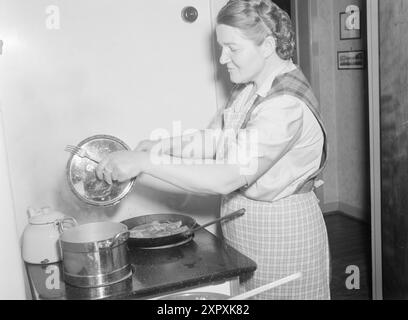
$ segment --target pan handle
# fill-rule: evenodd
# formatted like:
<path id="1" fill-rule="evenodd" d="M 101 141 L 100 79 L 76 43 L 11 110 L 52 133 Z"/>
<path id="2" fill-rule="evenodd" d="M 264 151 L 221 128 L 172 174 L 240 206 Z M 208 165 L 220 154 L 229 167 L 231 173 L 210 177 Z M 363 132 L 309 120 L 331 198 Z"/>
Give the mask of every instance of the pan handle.
<path id="1" fill-rule="evenodd" d="M 222 217 L 205 224 L 191 230 L 187 233 L 194 233 L 197 231 L 219 222 L 230 220 L 240 217 L 244 215 L 246 211 L 246 209 L 241 209 L 237 211 Z"/>

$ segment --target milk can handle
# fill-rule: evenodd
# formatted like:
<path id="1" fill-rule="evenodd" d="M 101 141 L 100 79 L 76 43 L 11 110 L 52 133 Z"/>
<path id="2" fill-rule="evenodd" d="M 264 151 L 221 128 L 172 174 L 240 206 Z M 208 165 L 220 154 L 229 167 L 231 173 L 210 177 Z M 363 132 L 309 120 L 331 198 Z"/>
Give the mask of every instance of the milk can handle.
<path id="1" fill-rule="evenodd" d="M 71 221 L 73 225 L 73 226 L 77 226 L 78 225 L 77 221 L 73 218 L 72 217 L 69 217 L 59 220 L 59 223 L 58 228 L 60 233 L 62 234 L 66 229 L 64 226 L 64 222 Z"/>

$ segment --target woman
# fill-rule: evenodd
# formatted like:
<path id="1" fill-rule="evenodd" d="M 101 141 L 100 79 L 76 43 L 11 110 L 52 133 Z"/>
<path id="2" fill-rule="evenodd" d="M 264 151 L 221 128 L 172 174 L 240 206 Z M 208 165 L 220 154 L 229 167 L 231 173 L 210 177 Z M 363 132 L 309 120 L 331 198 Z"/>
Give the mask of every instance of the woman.
<path id="1" fill-rule="evenodd" d="M 302 278 L 258 296 L 259 299 L 330 299 L 329 282 L 329 259 L 327 233 L 321 210 L 314 192 L 315 178 L 322 170 L 326 162 L 326 134 L 318 112 L 318 103 L 304 75 L 291 61 L 294 51 L 294 36 L 290 19 L 286 13 L 269 0 L 230 0 L 218 13 L 216 30 L 217 40 L 222 49 L 220 62 L 228 68 L 231 80 L 236 85 L 230 101 L 211 127 L 215 129 L 222 129 L 224 139 L 216 147 L 204 148 L 199 156 L 208 160 L 203 164 L 172 164 L 172 159 L 183 156 L 184 139 L 180 139 L 169 149 L 169 141 L 143 141 L 134 152 L 121 152 L 112 154 L 102 161 L 97 169 L 97 176 L 111 184 L 114 180 L 123 181 L 145 173 L 188 191 L 203 194 L 222 194 L 221 216 L 245 207 L 247 213 L 242 217 L 223 224 L 222 230 L 226 241 L 238 250 L 256 261 L 258 267 L 254 275 L 242 281 L 241 291 L 249 290 L 302 271 Z M 248 152 L 248 132 L 255 132 L 257 140 L 249 140 L 250 147 L 256 142 L 257 152 Z M 165 146 L 165 154 L 156 156 L 154 162 L 149 151 Z M 206 133 L 202 131 L 189 137 L 197 142 Z M 237 152 L 245 155 L 243 162 L 235 161 Z M 232 139 L 225 139 L 227 130 L 235 132 Z"/>

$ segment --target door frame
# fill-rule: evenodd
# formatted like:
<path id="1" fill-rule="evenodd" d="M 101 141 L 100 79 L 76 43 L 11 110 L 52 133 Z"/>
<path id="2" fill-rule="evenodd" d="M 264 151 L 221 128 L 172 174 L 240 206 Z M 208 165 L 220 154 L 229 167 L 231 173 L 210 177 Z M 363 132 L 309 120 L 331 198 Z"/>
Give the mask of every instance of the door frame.
<path id="1" fill-rule="evenodd" d="M 371 192 L 371 219 L 372 253 L 372 296 L 373 300 L 383 300 L 382 263 L 382 237 L 381 214 L 381 156 L 380 113 L 380 92 L 379 35 L 379 0 L 369 0 L 367 3 L 367 49 L 369 104 L 370 140 L 370 158 Z"/>
<path id="2" fill-rule="evenodd" d="M 382 257 L 381 194 L 381 162 L 380 107 L 379 37 L 379 0 L 366 0 L 367 16 L 366 22 L 367 24 L 367 57 L 368 79 L 369 111 L 370 158 L 370 181 L 371 203 L 371 230 L 372 270 L 372 300 L 383 300 Z M 310 39 L 313 31 L 311 26 L 312 12 L 312 4 L 310 0 L 302 0 L 302 5 L 304 10 L 299 10 L 299 0 L 291 0 L 293 20 L 297 23 L 299 19 L 299 13 L 306 20 L 307 30 L 301 31 L 310 33 L 306 36 Z M 307 64 L 310 71 L 310 79 L 312 86 L 316 82 L 313 62 L 312 58 L 312 50 L 313 44 L 306 41 L 304 50 L 310 53 L 311 57 L 307 57 L 302 62 Z M 297 42 L 299 45 L 299 26 L 296 25 Z M 297 49 L 297 61 L 302 60 Z"/>
<path id="3" fill-rule="evenodd" d="M 298 47 L 299 42 L 298 23 L 298 0 L 290 0 L 291 8 L 291 17 L 292 25 L 295 31 L 296 39 L 296 43 Z M 295 52 L 294 61 L 297 65 L 298 64 L 300 59 L 299 58 L 299 49 L 297 46 Z"/>

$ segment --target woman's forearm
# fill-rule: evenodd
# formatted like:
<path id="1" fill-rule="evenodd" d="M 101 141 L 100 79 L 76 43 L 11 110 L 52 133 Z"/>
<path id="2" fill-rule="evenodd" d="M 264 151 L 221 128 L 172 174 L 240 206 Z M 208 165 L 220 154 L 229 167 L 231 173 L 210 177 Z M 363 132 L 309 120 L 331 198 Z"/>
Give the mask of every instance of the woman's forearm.
<path id="1" fill-rule="evenodd" d="M 202 130 L 191 134 L 163 139 L 153 147 L 152 152 L 165 154 L 176 158 L 199 159 L 213 159 L 215 155 L 216 145 L 218 138 L 214 131 L 208 130 Z"/>
<path id="2" fill-rule="evenodd" d="M 206 163 L 198 164 L 189 164 L 183 163 L 183 160 L 168 156 L 163 156 L 154 160 L 150 158 L 144 160 L 143 173 L 147 174 L 164 181 L 189 192 L 206 195 L 226 195 L 240 188 L 246 184 L 244 176 L 240 173 L 241 167 L 237 165 L 217 164 L 213 161 L 206 160 Z M 180 163 L 176 164 L 178 160 Z"/>
<path id="3" fill-rule="evenodd" d="M 137 182 L 144 187 L 150 188 L 159 191 L 174 194 L 181 194 L 185 195 L 187 194 L 186 190 L 180 188 L 163 180 L 157 178 L 145 173 L 141 174 L 137 177 Z"/>

